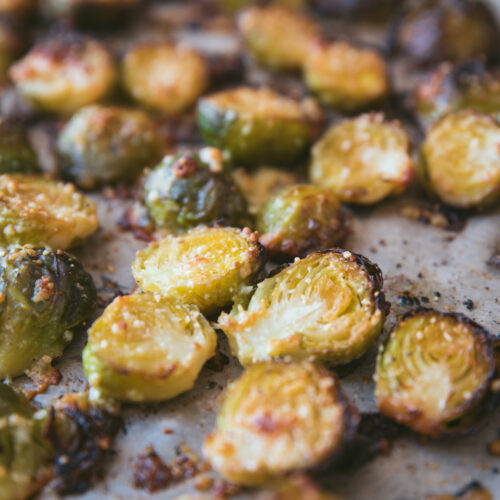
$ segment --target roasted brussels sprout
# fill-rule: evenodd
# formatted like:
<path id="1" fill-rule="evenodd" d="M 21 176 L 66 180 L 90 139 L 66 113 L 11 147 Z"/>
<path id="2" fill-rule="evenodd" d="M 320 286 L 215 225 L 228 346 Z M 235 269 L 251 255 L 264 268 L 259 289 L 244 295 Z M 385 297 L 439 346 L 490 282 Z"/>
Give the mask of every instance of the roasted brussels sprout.
<path id="1" fill-rule="evenodd" d="M 267 0 L 205 0 L 210 4 L 214 5 L 224 11 L 235 12 L 243 8 L 256 4 L 265 4 Z M 273 0 L 274 4 L 282 5 L 291 8 L 303 8 L 307 7 L 308 0 Z"/>
<path id="2" fill-rule="evenodd" d="M 163 43 L 164 44 L 144 44 L 135 46 L 128 50 L 123 60 L 122 73 L 123 85 L 132 98 L 147 107 L 159 110 L 169 115 L 178 115 L 190 108 L 194 105 L 207 86 L 208 82 L 208 69 L 205 61 L 200 54 L 191 48 Z"/>
<path id="3" fill-rule="evenodd" d="M 256 228 L 259 233 L 259 240 L 271 256 L 287 259 L 304 255 L 312 251 L 326 249 L 336 246 L 341 243 L 346 234 L 343 211 L 337 198 L 330 189 L 303 184 L 288 187 L 281 191 L 261 207 L 257 215 Z"/>
<path id="4" fill-rule="evenodd" d="M 237 297 L 230 313 L 222 312 L 217 323 L 227 336 L 232 350 L 243 366 L 275 358 L 282 358 L 318 360 L 337 365 L 347 363 L 363 355 L 373 344 L 381 331 L 389 306 L 385 301 L 382 289 L 383 279 L 379 268 L 364 257 L 338 249 L 311 254 L 302 260 L 298 260 L 275 275 L 264 280 L 254 287 L 246 287 Z"/>
<path id="5" fill-rule="evenodd" d="M 313 482 L 303 475 L 298 475 L 284 480 L 279 484 L 271 489 L 271 491 L 267 491 L 258 496 L 256 500 L 340 500 L 337 496 L 319 489 Z"/>
<path id="6" fill-rule="evenodd" d="M 245 201 L 238 187 L 222 170 L 222 153 L 214 148 L 203 148 L 196 154 L 183 154 L 167 156 L 161 162 L 145 179 L 143 197 L 149 213 L 157 226 L 179 233 L 200 225 L 219 225 L 243 227 L 248 224 L 248 215 Z"/>
<path id="7" fill-rule="evenodd" d="M 396 122 L 385 122 L 383 114 L 371 114 L 363 115 L 334 125 L 313 147 L 309 173 L 314 184 L 330 188 L 341 201 L 362 204 L 373 204 L 391 195 L 401 194 L 411 183 L 414 173 L 414 167 L 410 154 L 409 138 L 403 128 Z"/>
<path id="8" fill-rule="evenodd" d="M 444 203 L 459 208 L 483 207 L 500 199 L 500 125 L 493 117 L 468 110 L 447 115 L 434 124 L 428 133 L 422 146 L 418 171 L 422 183 Z"/>
<path id="9" fill-rule="evenodd" d="M 16 124 L 0 119 L 0 174 L 17 173 L 35 173 L 39 171 L 38 161 L 35 153 L 32 148 L 25 132 L 21 127 Z"/>
<path id="10" fill-rule="evenodd" d="M 462 315 L 451 313 L 445 314 L 425 308 L 408 313 L 394 329 L 379 353 L 375 378 L 376 385 L 375 394 L 377 404 L 381 413 L 421 433 L 436 437 L 451 435 L 468 431 L 473 424 L 494 372 L 493 338 L 480 326 Z"/>
<path id="11" fill-rule="evenodd" d="M 0 0 L 0 15 L 6 15 L 23 16 L 32 12 L 35 8 L 36 0 Z"/>
<path id="12" fill-rule="evenodd" d="M 301 159 L 316 136 L 322 123 L 322 115 L 318 106 L 313 100 L 307 99 L 300 102 L 288 97 L 283 96 L 267 88 L 256 89 L 247 87 L 236 88 L 200 98 L 198 105 L 198 118 L 201 131 L 206 142 L 210 145 L 222 149 L 230 162 L 247 166 L 274 165 L 286 165 Z"/>
<path id="13" fill-rule="evenodd" d="M 260 7 L 253 7 L 243 12 L 239 19 L 239 28 L 248 47 L 250 52 L 259 64 L 272 68 L 286 70 L 300 70 L 308 55 L 308 47 L 318 36 L 318 27 L 312 20 L 304 14 L 279 5 Z"/>
<path id="14" fill-rule="evenodd" d="M 108 306 L 101 317 L 94 323 L 89 331 L 89 339 L 83 355 L 83 366 L 90 385 L 105 395 L 124 401 L 137 402 L 153 402 L 169 399 L 192 388 L 203 365 L 215 352 L 217 337 L 215 332 L 196 306 L 183 304 L 172 298 L 150 293 L 144 293 L 118 297 Z"/>
<path id="15" fill-rule="evenodd" d="M 54 251 L 47 249 L 36 249 L 30 246 L 12 248 L 0 254 L 0 378 L 13 377 L 23 373 L 45 355 L 52 358 L 60 356 L 64 347 L 72 338 L 70 330 L 88 318 L 93 309 L 96 299 L 96 291 L 91 277 L 74 258 L 62 251 Z"/>
<path id="16" fill-rule="evenodd" d="M 132 272 L 138 284 L 145 291 L 158 292 L 175 297 L 186 303 L 192 303 L 198 306 L 204 314 L 210 314 L 231 303 L 233 297 L 241 287 L 250 284 L 264 265 L 264 250 L 257 240 L 257 235 L 248 229 L 240 230 L 232 228 L 205 228 L 194 230 L 182 236 L 169 236 L 157 242 L 153 242 L 148 248 L 138 253 L 132 267 Z"/>
<path id="17" fill-rule="evenodd" d="M 114 84 L 116 71 L 113 59 L 107 49 L 99 41 L 71 33 L 62 33 L 45 40 L 34 46 L 25 57 L 11 67 L 10 75 L 21 95 L 37 108 L 43 111 L 67 114 L 71 114 L 79 108 L 97 101 L 106 95 Z"/>
<path id="18" fill-rule="evenodd" d="M 62 131 L 57 144 L 60 171 L 66 177 L 76 182 L 80 187 L 89 189 L 101 184 L 119 181 L 132 182 L 145 167 L 154 164 L 161 156 L 161 139 L 153 121 L 143 111 L 93 105 L 81 109 L 74 115 Z"/>
<path id="19" fill-rule="evenodd" d="M 378 21 L 385 21 L 391 17 L 397 7 L 401 6 L 401 0 L 310 0 L 309 2 L 313 8 L 323 14 L 336 16 L 340 16 L 358 21 L 359 20 L 380 22 Z"/>
<path id="20" fill-rule="evenodd" d="M 390 89 L 387 66 L 382 56 L 373 50 L 360 48 L 345 42 L 338 42 L 330 44 L 317 43 L 309 52 L 304 65 L 304 74 L 307 85 L 325 104 L 341 111 L 351 112 L 365 108 L 378 102 L 387 97 Z"/>
<path id="21" fill-rule="evenodd" d="M 402 12 L 396 19 L 392 34 L 392 42 L 393 50 L 398 51 L 412 60 L 417 64 L 427 64 L 442 61 L 464 61 L 480 58 L 490 59 L 498 58 L 499 29 L 495 21 L 495 15 L 482 0 L 414 0 L 407 3 Z"/>
<path id="22" fill-rule="evenodd" d="M 212 466 L 226 479 L 239 484 L 250 485 L 262 483 L 294 471 L 316 467 L 336 455 L 351 436 L 358 422 L 357 414 L 342 394 L 338 380 L 330 375 L 327 371 L 309 363 L 294 363 L 273 362 L 257 364 L 246 370 L 241 377 L 227 388 L 217 419 L 215 432 L 208 436 L 204 444 L 204 454 Z"/>
<path id="23" fill-rule="evenodd" d="M 72 184 L 64 184 L 39 177 L 19 174 L 0 175 L 0 247 L 4 247 L 14 244 L 29 244 L 41 246 L 46 245 L 54 248 L 65 249 L 77 245 L 96 230 L 98 225 L 97 209 L 94 203 L 88 198 L 77 192 Z"/>

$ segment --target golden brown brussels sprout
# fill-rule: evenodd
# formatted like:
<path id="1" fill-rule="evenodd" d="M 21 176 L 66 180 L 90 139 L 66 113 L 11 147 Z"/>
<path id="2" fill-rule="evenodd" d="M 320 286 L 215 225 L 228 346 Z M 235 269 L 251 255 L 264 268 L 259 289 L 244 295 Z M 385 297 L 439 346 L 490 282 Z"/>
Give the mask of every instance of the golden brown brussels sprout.
<path id="1" fill-rule="evenodd" d="M 373 204 L 389 196 L 400 194 L 407 188 L 413 179 L 414 168 L 410 153 L 409 139 L 403 128 L 396 122 L 384 122 L 383 114 L 366 114 L 333 126 L 313 147 L 309 173 L 314 184 L 330 188 L 341 201 L 362 204 Z"/>
<path id="2" fill-rule="evenodd" d="M 303 184 L 288 187 L 281 191 L 261 207 L 257 215 L 256 228 L 259 233 L 259 240 L 270 254 L 275 257 L 287 259 L 305 255 L 311 251 L 331 248 L 341 243 L 346 234 L 343 211 L 337 198 L 330 189 Z"/>
<path id="3" fill-rule="evenodd" d="M 397 17 L 393 32 L 392 49 L 397 50 L 411 59 L 418 64 L 427 64 L 446 60 L 455 62 L 486 58 L 487 59 L 498 58 L 499 30 L 495 22 L 495 16 L 482 0 L 417 0 L 407 3 L 401 15 Z"/>
<path id="4" fill-rule="evenodd" d="M 17 173 L 34 173 L 39 171 L 38 161 L 35 153 L 32 148 L 24 130 L 16 124 L 0 119 L 0 174 Z"/>
<path id="5" fill-rule="evenodd" d="M 272 165 L 286 165 L 301 159 L 306 153 L 311 143 L 315 138 L 322 123 L 322 114 L 316 103 L 311 98 L 300 102 L 277 93 L 268 88 L 257 89 L 245 87 L 235 89 L 224 91 L 201 98 L 198 104 L 198 116 L 199 126 L 205 140 L 210 145 L 222 149 L 231 163 L 249 166 Z"/>
<path id="6" fill-rule="evenodd" d="M 114 83 L 116 74 L 114 62 L 110 54 L 102 44 L 95 40 L 71 33 L 61 33 L 38 44 L 22 59 L 11 67 L 10 75 L 20 93 L 37 108 L 43 111 L 66 114 L 70 114 L 79 108 L 97 101 L 106 95 L 111 89 Z"/>
<path id="7" fill-rule="evenodd" d="M 200 225 L 238 226 L 243 227 L 248 224 L 248 215 L 245 201 L 240 191 L 229 176 L 222 171 L 222 153 L 214 148 L 202 148 L 197 155 L 189 153 L 167 156 L 161 162 L 147 177 L 144 184 L 143 198 L 149 213 L 157 227 L 161 227 L 177 233 L 181 233 Z"/>
<path id="8" fill-rule="evenodd" d="M 418 173 L 423 184 L 444 203 L 460 208 L 480 207 L 496 202 L 500 197 L 500 124 L 492 117 L 467 110 L 450 114 L 435 123 L 428 133 L 421 149 Z"/>
<path id="9" fill-rule="evenodd" d="M 233 297 L 241 287 L 251 283 L 264 265 L 264 250 L 257 240 L 257 235 L 248 229 L 240 230 L 232 228 L 205 228 L 194 230 L 182 236 L 169 236 L 157 242 L 152 243 L 149 247 L 138 253 L 132 267 L 132 272 L 137 282 L 143 290 L 162 293 L 179 299 L 183 302 L 196 304 L 204 314 L 210 314 L 231 303 Z"/>
<path id="10" fill-rule="evenodd" d="M 120 181 L 127 182 L 133 181 L 145 167 L 154 164 L 161 156 L 161 140 L 154 122 L 143 111 L 93 105 L 81 109 L 74 115 L 62 131 L 58 141 L 59 169 L 63 175 L 75 181 L 80 187 L 89 189 L 101 184 Z"/>
<path id="11" fill-rule="evenodd" d="M 318 43 L 309 52 L 305 62 L 304 73 L 307 86 L 327 105 L 342 111 L 351 112 L 365 108 L 387 97 L 390 89 L 387 66 L 382 56 L 373 50 L 360 48 L 345 42 L 337 42 L 330 44 Z"/>
<path id="12" fill-rule="evenodd" d="M 376 385 L 375 393 L 377 404 L 381 413 L 421 433 L 436 437 L 466 432 L 475 424 L 478 411 L 494 372 L 494 362 L 492 338 L 487 331 L 464 316 L 452 313 L 446 314 L 427 309 L 420 309 L 407 314 L 394 329 L 379 353 L 375 377 Z"/>
<path id="13" fill-rule="evenodd" d="M 137 402 L 152 402 L 170 399 L 192 388 L 199 373 L 204 364 L 215 352 L 217 337 L 215 332 L 196 306 L 184 304 L 170 297 L 164 297 L 158 294 L 145 293 L 118 297 L 108 306 L 101 317 L 94 323 L 89 331 L 89 339 L 83 355 L 83 367 L 90 384 L 104 395 L 124 401 Z"/>
<path id="14" fill-rule="evenodd" d="M 16 244 L 30 244 L 38 246 L 46 245 L 54 248 L 65 249 L 77 245 L 96 230 L 98 225 L 97 209 L 94 203 L 88 198 L 77 192 L 72 184 L 65 184 L 42 178 L 28 175 L 13 174 L 0 176 L 0 247 Z"/>
<path id="15" fill-rule="evenodd" d="M 338 380 L 330 375 L 327 371 L 309 363 L 293 363 L 274 362 L 257 364 L 246 370 L 241 377 L 227 388 L 217 419 L 215 432 L 208 436 L 204 444 L 204 454 L 212 466 L 226 479 L 239 484 L 250 485 L 262 483 L 294 471 L 316 467 L 338 454 L 352 434 L 358 422 L 357 414 L 342 394 Z"/>
<path id="16" fill-rule="evenodd" d="M 286 70 L 300 70 L 308 55 L 308 47 L 318 36 L 318 27 L 310 18 L 303 14 L 279 5 L 271 5 L 264 7 L 253 7 L 243 12 L 239 19 L 239 28 L 252 55 L 259 64 L 272 68 Z"/>
<path id="17" fill-rule="evenodd" d="M 159 110 L 169 115 L 178 115 L 192 107 L 208 85 L 208 69 L 206 63 L 201 55 L 191 48 L 163 43 L 164 44 L 145 44 L 136 46 L 129 49 L 124 58 L 122 69 L 123 85 L 132 98 L 147 107 Z"/>
<path id="18" fill-rule="evenodd" d="M 311 254 L 303 260 L 299 260 L 252 288 L 243 289 L 229 314 L 224 312 L 220 315 L 218 323 L 228 338 L 232 351 L 244 366 L 275 358 L 282 358 L 319 360 L 338 365 L 347 363 L 362 356 L 373 344 L 381 331 L 389 306 L 385 301 L 382 289 L 383 279 L 379 268 L 364 257 L 338 249 Z"/>
<path id="19" fill-rule="evenodd" d="M 48 356 L 52 358 L 60 356 L 64 347 L 72 338 L 70 330 L 88 318 L 93 309 L 96 299 L 96 291 L 91 277 L 74 258 L 61 250 L 35 249 L 29 245 L 24 247 L 12 247 L 0 256 L 0 378 L 17 376 L 23 373 L 44 356 Z"/>

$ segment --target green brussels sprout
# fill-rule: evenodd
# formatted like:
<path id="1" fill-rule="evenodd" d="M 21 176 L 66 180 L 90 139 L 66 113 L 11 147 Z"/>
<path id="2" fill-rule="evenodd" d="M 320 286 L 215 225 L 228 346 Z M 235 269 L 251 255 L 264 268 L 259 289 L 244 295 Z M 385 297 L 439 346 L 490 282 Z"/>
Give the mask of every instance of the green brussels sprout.
<path id="1" fill-rule="evenodd" d="M 250 485 L 260 484 L 292 472 L 314 468 L 336 456 L 351 437 L 358 423 L 358 416 L 341 391 L 339 381 L 325 370 L 310 363 L 294 363 L 273 362 L 257 364 L 246 370 L 241 377 L 227 387 L 217 418 L 216 430 L 205 439 L 204 453 L 212 467 L 226 479 L 237 484 Z"/>
<path id="2" fill-rule="evenodd" d="M 388 96 L 390 89 L 387 65 L 382 56 L 374 50 L 360 48 L 345 42 L 336 42 L 331 44 L 317 43 L 314 47 L 310 47 L 304 66 L 304 75 L 307 86 L 312 91 L 328 106 L 343 112 L 352 112 L 366 108 L 380 101 Z"/>
<path id="3" fill-rule="evenodd" d="M 38 163 L 37 157 L 31 146 L 26 134 L 24 130 L 14 123 L 10 123 L 0 118 L 0 174 L 19 173 L 35 173 L 40 171 Z"/>
<path id="4" fill-rule="evenodd" d="M 119 181 L 132 182 L 146 166 L 150 166 L 161 157 L 161 139 L 154 123 L 143 111 L 121 108 L 92 105 L 80 109 L 70 120 L 62 131 L 58 141 L 59 168 L 62 174 L 74 181 L 82 188 L 89 189 L 101 184 Z"/>
<path id="5" fill-rule="evenodd" d="M 210 145 L 222 149 L 230 162 L 247 166 L 259 166 L 264 164 L 281 166 L 300 160 L 307 152 L 311 143 L 315 138 L 322 123 L 322 114 L 314 100 L 306 99 L 301 102 L 281 95 L 268 88 L 259 88 L 241 87 L 236 89 L 223 91 L 201 98 L 198 103 L 198 120 L 200 129 L 205 140 Z"/>
<path id="6" fill-rule="evenodd" d="M 163 43 L 143 44 L 131 47 L 125 55 L 122 67 L 122 79 L 125 89 L 133 99 L 145 106 L 175 116 L 180 114 L 192 107 L 208 85 L 209 74 L 207 64 L 201 55 L 191 48 Z"/>
<path id="7" fill-rule="evenodd" d="M 200 150 L 198 154 L 190 153 L 166 156 L 162 161 L 146 178 L 144 185 L 143 198 L 149 214 L 157 226 L 179 233 L 200 225 L 221 225 L 245 227 L 249 219 L 245 200 L 239 189 L 230 177 L 224 174 L 222 167 L 222 154 L 218 149 L 206 147 Z"/>
<path id="8" fill-rule="evenodd" d="M 308 47 L 318 36 L 319 30 L 317 25 L 306 15 L 280 5 L 271 4 L 263 7 L 253 7 L 246 10 L 240 15 L 238 24 L 249 51 L 259 64 L 279 70 L 300 70 L 308 55 Z"/>
<path id="9" fill-rule="evenodd" d="M 410 184 L 414 175 L 414 167 L 410 152 L 410 146 L 408 136 L 398 122 L 384 122 L 384 115 L 372 113 L 363 115 L 334 125 L 313 147 L 309 173 L 314 184 L 330 188 L 341 201 L 362 204 L 373 204 L 391 195 L 401 194 Z"/>
<path id="10" fill-rule="evenodd" d="M 252 288 L 248 287 L 242 290 L 229 313 L 223 312 L 218 319 L 218 325 L 228 338 L 231 349 L 244 367 L 257 362 L 278 358 L 321 361 L 336 365 L 345 364 L 360 357 L 374 344 L 382 329 L 389 307 L 382 290 L 383 278 L 379 268 L 364 257 L 339 249 L 314 253 L 295 262 Z"/>
<path id="11" fill-rule="evenodd" d="M 256 228 L 259 233 L 259 239 L 270 255 L 286 259 L 305 255 L 312 251 L 330 248 L 339 245 L 346 235 L 346 228 L 344 224 L 344 215 L 338 199 L 330 189 L 304 184 L 298 184 L 286 188 L 273 197 L 261 207 L 257 215 Z"/>
<path id="12" fill-rule="evenodd" d="M 420 160 L 417 172 L 424 186 L 446 204 L 459 208 L 483 207 L 500 200 L 500 125 L 493 117 L 468 110 L 463 110 L 446 116 L 434 124 L 427 134 L 421 149 Z"/>
<path id="13" fill-rule="evenodd" d="M 495 15 L 482 0 L 414 0 L 407 3 L 403 9 L 401 15 L 397 16 L 392 32 L 392 49 L 401 53 L 411 60 L 420 65 L 444 61 L 460 62 L 475 59 L 493 59 L 498 57 L 499 29 L 495 21 Z"/>
<path id="14" fill-rule="evenodd" d="M 111 55 L 103 45 L 96 40 L 71 33 L 62 33 L 45 40 L 36 45 L 19 61 L 11 67 L 9 74 L 20 94 L 36 108 L 44 111 L 65 114 L 70 114 L 82 107 L 100 100 L 112 89 L 116 78 L 116 68 Z"/>
<path id="15" fill-rule="evenodd" d="M 179 299 L 183 302 L 197 305 L 203 313 L 208 315 L 216 312 L 230 303 L 240 288 L 253 282 L 265 263 L 265 253 L 263 248 L 258 242 L 256 233 L 252 233 L 248 228 L 241 230 L 233 228 L 204 228 L 194 230 L 182 236 L 170 236 L 151 244 L 144 251 L 139 251 L 132 265 L 132 274 L 141 288 L 146 291 L 157 292 Z"/>
<path id="16" fill-rule="evenodd" d="M 83 368 L 91 386 L 103 394 L 122 401 L 137 402 L 152 402 L 170 399 L 192 388 L 205 362 L 214 355 L 217 343 L 217 337 L 215 332 L 196 306 L 183 304 L 173 298 L 151 293 L 144 293 L 118 297 L 108 306 L 101 317 L 94 323 L 89 331 L 89 340 L 83 354 Z"/>
<path id="17" fill-rule="evenodd" d="M 394 329 L 379 353 L 375 377 L 375 394 L 377 405 L 381 413 L 418 432 L 435 437 L 458 434 L 469 431 L 477 422 L 478 410 L 486 394 L 495 370 L 492 338 L 486 330 L 462 315 L 451 313 L 445 314 L 429 309 L 419 309 L 406 315 Z"/>

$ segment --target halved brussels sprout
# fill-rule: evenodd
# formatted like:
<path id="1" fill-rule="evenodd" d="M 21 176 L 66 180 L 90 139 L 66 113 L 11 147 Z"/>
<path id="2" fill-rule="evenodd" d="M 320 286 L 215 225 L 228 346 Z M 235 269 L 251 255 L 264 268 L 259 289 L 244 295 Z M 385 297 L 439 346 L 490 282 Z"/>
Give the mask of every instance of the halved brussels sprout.
<path id="1" fill-rule="evenodd" d="M 374 50 L 360 48 L 345 42 L 336 42 L 331 44 L 317 43 L 309 52 L 304 64 L 304 74 L 307 85 L 325 104 L 341 111 L 351 112 L 365 108 L 382 100 L 389 94 L 390 88 L 387 65 L 382 56 Z"/>
<path id="2" fill-rule="evenodd" d="M 499 29 L 495 21 L 495 15 L 482 0 L 415 0 L 406 3 L 402 10 L 402 14 L 397 16 L 392 35 L 392 41 L 393 49 L 397 50 L 419 64 L 427 64 L 442 61 L 465 61 L 473 59 L 492 59 L 498 57 Z"/>
<path id="3" fill-rule="evenodd" d="M 314 100 L 306 99 L 301 102 L 279 94 L 268 88 L 259 88 L 241 87 L 236 89 L 224 91 L 200 98 L 198 105 L 198 115 L 199 127 L 206 142 L 210 145 L 222 149 L 230 162 L 247 166 L 274 165 L 286 165 L 301 159 L 306 153 L 311 143 L 315 139 L 322 124 L 322 113 Z"/>
<path id="4" fill-rule="evenodd" d="M 257 234 L 247 229 L 241 230 L 233 228 L 204 228 L 194 230 L 182 236 L 169 236 L 148 246 L 145 250 L 138 252 L 135 260 L 132 265 L 132 272 L 139 286 L 146 291 L 157 292 L 178 298 L 183 302 L 196 304 L 204 314 L 210 314 L 231 303 L 233 297 L 241 287 L 250 284 L 263 267 L 265 258 L 263 247 L 257 242 Z"/>
<path id="5" fill-rule="evenodd" d="M 218 414 L 215 432 L 207 437 L 204 444 L 204 454 L 212 466 L 226 479 L 238 484 L 250 485 L 259 484 L 294 471 L 314 468 L 335 456 L 351 437 L 358 422 L 357 412 L 351 407 L 341 391 L 339 381 L 325 370 L 308 363 L 293 363 L 274 362 L 257 364 L 246 370 L 241 377 L 227 388 Z"/>
<path id="6" fill-rule="evenodd" d="M 14 123 L 12 123 L 0 118 L 0 174 L 15 173 L 35 173 L 40 171 L 39 167 L 37 157 L 31 146 L 26 133 L 21 127 Z"/>
<path id="7" fill-rule="evenodd" d="M 220 225 L 245 227 L 249 219 L 245 200 L 239 189 L 232 179 L 223 172 L 222 152 L 214 148 L 202 148 L 197 155 L 189 153 L 166 156 L 162 161 L 145 179 L 143 197 L 149 213 L 157 226 L 179 233 L 200 225 Z"/>
<path id="8" fill-rule="evenodd" d="M 79 108 L 97 101 L 106 95 L 111 89 L 114 83 L 116 74 L 114 62 L 111 55 L 103 45 L 96 40 L 72 33 L 62 33 L 45 40 L 36 45 L 19 61 L 10 68 L 10 76 L 21 95 L 37 108 L 43 111 L 67 114 L 71 114 Z"/>
<path id="9" fill-rule="evenodd" d="M 304 184 L 298 184 L 286 188 L 273 197 L 261 207 L 257 215 L 256 228 L 259 233 L 259 239 L 270 255 L 286 259 L 305 255 L 312 251 L 326 249 L 339 245 L 346 235 L 346 229 L 344 223 L 344 215 L 338 199 L 330 189 Z"/>
<path id="10" fill-rule="evenodd" d="M 128 50 L 123 60 L 122 73 L 123 84 L 127 92 L 137 101 L 147 107 L 159 110 L 169 115 L 178 115 L 192 107 L 208 85 L 208 70 L 206 62 L 200 54 L 191 48 L 164 43 L 137 45 Z"/>
<path id="11" fill-rule="evenodd" d="M 432 126 L 426 137 L 421 149 L 419 167 L 417 171 L 423 184 L 444 203 L 460 208 L 480 207 L 496 202 L 500 197 L 500 125 L 493 117 L 468 110 L 448 114 Z"/>
<path id="12" fill-rule="evenodd" d="M 44 356 L 58 357 L 72 337 L 70 330 L 88 318 L 96 302 L 96 291 L 91 277 L 83 268 L 78 261 L 63 251 L 54 251 L 47 249 L 36 249 L 30 246 L 11 248 L 0 255 L 0 378 L 13 377 L 23 373 Z"/>
<path id="13" fill-rule="evenodd" d="M 60 249 L 64 249 L 77 245 L 96 230 L 98 225 L 97 208 L 93 201 L 79 193 L 72 184 L 64 184 L 40 177 L 18 174 L 0 175 L 0 247 L 16 244 L 30 244 L 38 246 L 45 245 Z"/>
<path id="14" fill-rule="evenodd" d="M 150 166 L 161 157 L 161 140 L 154 122 L 143 111 L 114 107 L 91 105 L 83 108 L 73 115 L 62 131 L 57 144 L 60 171 L 83 188 L 89 189 L 101 184 L 119 181 L 132 182 L 146 166 Z"/>
<path id="15" fill-rule="evenodd" d="M 341 201 L 362 204 L 373 204 L 389 196 L 400 194 L 407 188 L 413 179 L 414 167 L 410 154 L 410 146 L 407 134 L 398 122 L 384 122 L 384 114 L 364 114 L 354 119 L 344 121 L 332 127 L 313 147 L 309 173 L 314 184 L 330 188 Z"/>
<path id="16" fill-rule="evenodd" d="M 150 293 L 145 293 L 118 297 L 108 306 L 101 317 L 94 323 L 89 331 L 89 340 L 83 354 L 83 368 L 91 386 L 97 389 L 103 394 L 122 401 L 139 402 L 152 402 L 170 399 L 192 388 L 204 363 L 215 353 L 217 337 L 215 332 L 196 306 L 184 304 L 172 298 Z"/>
<path id="17" fill-rule="evenodd" d="M 259 64 L 272 68 L 287 70 L 300 70 L 308 55 L 308 47 L 318 36 L 319 29 L 314 21 L 304 14 L 282 6 L 270 4 L 270 6 L 258 7 L 252 7 L 242 13 L 239 19 L 239 29 L 252 55 Z"/>
<path id="18" fill-rule="evenodd" d="M 218 324 L 227 336 L 232 350 L 243 366 L 275 358 L 305 359 L 322 361 L 337 365 L 347 363 L 362 356 L 379 336 L 389 309 L 382 290 L 383 278 L 379 268 L 364 257 L 338 249 L 311 254 L 302 260 L 298 260 L 271 277 L 264 280 L 254 287 L 245 289 L 237 297 L 230 313 L 223 312 L 218 319 Z"/>
<path id="19" fill-rule="evenodd" d="M 495 370 L 492 337 L 480 326 L 462 315 L 452 313 L 444 314 L 428 309 L 419 309 L 406 315 L 394 329 L 379 353 L 375 378 L 376 385 L 375 394 L 377 405 L 381 413 L 418 432 L 435 437 L 457 434 L 468 431 L 475 422 L 475 418 Z"/>

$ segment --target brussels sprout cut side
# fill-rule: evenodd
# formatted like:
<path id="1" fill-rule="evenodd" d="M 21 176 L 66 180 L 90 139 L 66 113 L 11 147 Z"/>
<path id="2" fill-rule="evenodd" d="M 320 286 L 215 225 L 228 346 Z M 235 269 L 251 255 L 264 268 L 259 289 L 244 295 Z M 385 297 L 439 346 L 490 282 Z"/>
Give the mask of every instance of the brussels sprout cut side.
<path id="1" fill-rule="evenodd" d="M 426 137 L 421 149 L 419 163 L 417 172 L 424 186 L 446 204 L 459 208 L 480 208 L 491 204 L 500 199 L 500 124 L 491 116 L 467 110 L 447 115 L 433 125 Z"/>
<path id="2" fill-rule="evenodd" d="M 251 284 L 265 263 L 264 248 L 258 243 L 256 234 L 247 229 L 241 230 L 230 228 L 206 228 L 192 231 L 182 236 L 170 236 L 152 244 L 143 251 L 139 251 L 132 266 L 132 272 L 137 282 L 143 290 L 165 294 L 176 298 L 186 303 L 196 304 L 204 314 L 212 314 L 229 304 L 242 286 Z"/>
<path id="3" fill-rule="evenodd" d="M 40 171 L 36 155 L 30 144 L 26 133 L 21 127 L 16 124 L 0 119 L 0 174 L 19 173 L 36 173 Z"/>
<path id="4" fill-rule="evenodd" d="M 380 349 L 375 377 L 376 387 L 375 391 L 376 401 L 381 413 L 418 432 L 436 437 L 466 433 L 475 424 L 478 411 L 487 391 L 495 370 L 492 338 L 486 330 L 464 316 L 452 313 L 444 314 L 426 308 L 408 313 L 392 332 L 386 343 Z"/>
<path id="5" fill-rule="evenodd" d="M 221 313 L 218 323 L 228 338 L 232 351 L 244 366 L 275 358 L 308 359 L 322 361 L 337 365 L 347 363 L 363 355 L 373 344 L 381 331 L 389 306 L 385 301 L 382 289 L 382 275 L 379 268 L 365 258 L 346 251 L 336 249 L 312 254 L 302 260 L 298 260 L 275 275 L 261 282 L 252 289 L 244 289 L 236 299 L 231 313 Z"/>
<path id="6" fill-rule="evenodd" d="M 158 294 L 145 293 L 120 297 L 116 298 L 106 309 L 103 314 L 93 325 L 89 331 L 89 339 L 83 355 L 83 366 L 90 385 L 105 395 L 122 401 L 137 402 L 152 402 L 170 399 L 192 388 L 203 365 L 215 352 L 217 341 L 216 333 L 196 306 L 186 305 L 172 298 L 163 297 Z"/>
<path id="7" fill-rule="evenodd" d="M 317 185 L 330 188 L 341 201 L 360 204 L 372 204 L 378 202 L 391 195 L 401 194 L 410 184 L 414 175 L 414 166 L 410 154 L 409 138 L 403 128 L 396 122 L 385 122 L 382 114 L 364 114 L 352 120 L 346 120 L 332 127 L 313 147 L 309 173 L 312 180 Z"/>
<path id="8" fill-rule="evenodd" d="M 249 219 L 245 200 L 239 189 L 229 176 L 223 173 L 222 152 L 214 148 L 203 148 L 196 154 L 184 154 L 165 157 L 162 161 L 147 177 L 144 184 L 143 199 L 150 215 L 157 227 L 164 228 L 177 233 L 181 233 L 200 225 L 219 225 L 242 227 L 248 224 Z"/>
<path id="9" fill-rule="evenodd" d="M 209 462 L 224 478 L 237 484 L 252 485 L 259 484 L 294 471 L 314 468 L 335 457 L 354 433 L 359 417 L 342 394 L 338 380 L 324 370 L 309 363 L 302 364 L 274 362 L 258 364 L 245 371 L 241 377 L 227 388 L 217 418 L 216 430 L 204 441 L 204 453 Z"/>
<path id="10" fill-rule="evenodd" d="M 231 163 L 248 166 L 273 165 L 287 165 L 299 160 L 304 156 L 321 127 L 323 118 L 320 110 L 316 103 L 309 99 L 298 101 L 281 95 L 267 88 L 258 88 L 243 87 L 225 91 L 200 98 L 198 105 L 198 118 L 200 129 L 206 142 L 210 145 L 222 149 Z"/>

